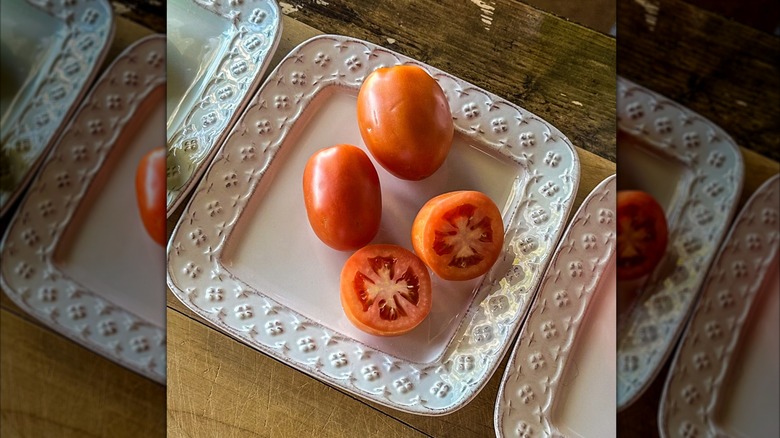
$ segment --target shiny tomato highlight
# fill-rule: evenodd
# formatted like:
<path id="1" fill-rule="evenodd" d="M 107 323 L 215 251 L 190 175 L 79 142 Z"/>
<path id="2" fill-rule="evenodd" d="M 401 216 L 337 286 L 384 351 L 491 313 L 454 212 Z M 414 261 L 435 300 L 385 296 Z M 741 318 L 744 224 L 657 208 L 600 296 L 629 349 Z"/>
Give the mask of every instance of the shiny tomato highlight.
<path id="1" fill-rule="evenodd" d="M 143 156 L 136 169 L 135 187 L 139 212 L 145 229 L 154 241 L 164 246 L 166 241 L 166 151 L 162 146 L 152 150 Z"/>
<path id="2" fill-rule="evenodd" d="M 431 175 L 443 164 L 450 150 L 454 133 L 451 111 L 445 95 L 438 83 L 422 68 L 412 65 L 400 65 L 375 70 L 365 80 L 360 89 L 357 104 L 358 125 L 363 139 L 373 157 L 390 173 L 404 180 L 421 180 Z"/>
<path id="3" fill-rule="evenodd" d="M 495 263 L 503 248 L 504 236 L 504 227 L 500 211 L 492 200 L 485 194 L 477 191 L 459 191 L 442 194 L 429 200 L 418 213 L 413 223 L 412 232 L 412 240 L 415 251 L 428 267 L 441 278 L 447 280 L 469 280 L 485 274 Z"/>
<path id="4" fill-rule="evenodd" d="M 659 203 L 649 194 L 641 191 L 618 191 L 617 196 L 617 276 L 618 280 L 631 280 L 639 278 L 652 272 L 663 257 L 666 250 L 668 238 L 668 232 L 665 214 Z"/>
<path id="5" fill-rule="evenodd" d="M 432 303 L 431 279 L 426 267 L 416 255 L 400 246 L 392 245 L 369 245 L 355 252 L 346 262 L 341 274 L 340 291 L 342 306 L 348 319 L 357 327 L 367 333 L 380 336 L 396 336 L 409 332 L 420 324 L 430 312 Z"/>
<path id="6" fill-rule="evenodd" d="M 367 154 L 356 146 L 342 144 L 321 150 L 312 155 L 305 166 L 303 177 L 304 201 L 309 222 L 317 237 L 327 245 L 338 250 L 355 250 L 369 243 L 378 232 L 381 218 L 382 201 L 379 178 L 375 168 Z"/>

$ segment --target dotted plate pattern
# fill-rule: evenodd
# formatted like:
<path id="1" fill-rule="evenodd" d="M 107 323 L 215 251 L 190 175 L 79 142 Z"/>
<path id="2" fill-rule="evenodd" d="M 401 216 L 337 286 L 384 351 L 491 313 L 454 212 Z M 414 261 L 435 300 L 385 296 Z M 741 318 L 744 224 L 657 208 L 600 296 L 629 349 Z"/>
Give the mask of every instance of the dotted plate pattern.
<path id="1" fill-rule="evenodd" d="M 0 280 L 6 293 L 17 305 L 49 327 L 107 358 L 161 383 L 165 382 L 166 356 L 166 328 L 157 326 L 103 298 L 99 291 L 90 290 L 60 270 L 53 257 L 68 225 L 125 126 L 136 114 L 136 110 L 155 89 L 165 86 L 165 36 L 152 36 L 143 39 L 126 49 L 111 65 L 97 82 L 83 102 L 61 138 L 49 154 L 10 224 L 3 241 Z"/>
<path id="2" fill-rule="evenodd" d="M 592 302 L 603 274 L 614 261 L 616 232 L 615 227 L 616 179 L 614 174 L 600 183 L 588 196 L 571 221 L 546 272 L 538 293 L 509 360 L 498 394 L 494 417 L 496 436 L 531 437 L 559 437 L 564 435 L 552 422 L 552 411 L 556 403 L 564 401 L 566 388 L 561 386 L 561 380 L 577 339 L 579 329 L 590 313 Z"/>
<path id="3" fill-rule="evenodd" d="M 167 161 L 167 211 L 170 216 L 197 182 L 226 136 L 228 130 L 238 118 L 252 92 L 259 86 L 263 73 L 268 65 L 282 33 L 281 16 L 276 2 L 269 0 L 232 0 L 225 2 L 193 0 L 197 7 L 202 7 L 230 23 L 230 27 L 222 36 L 223 45 L 215 61 L 216 68 L 207 80 L 206 85 L 179 126 L 169 126 Z"/>
<path id="4" fill-rule="evenodd" d="M 777 269 L 780 234 L 778 226 L 780 211 L 780 176 L 776 175 L 766 182 L 754 193 L 737 218 L 709 273 L 699 301 L 671 366 L 661 400 L 659 424 L 661 436 L 700 437 L 721 437 L 728 436 L 715 423 L 717 402 L 729 369 L 738 359 L 734 354 L 751 315 L 751 311 L 760 293 L 778 293 L 777 290 L 761 290 L 768 269 Z M 771 416 L 777 413 L 767 412 Z"/>
<path id="5" fill-rule="evenodd" d="M 185 210 L 168 245 L 168 284 L 175 295 L 189 308 L 222 331 L 251 346 L 321 380 L 377 402 L 404 411 L 428 415 L 443 415 L 464 406 L 483 387 L 500 361 L 525 314 L 568 216 L 579 180 L 579 162 L 572 144 L 555 128 L 529 112 L 446 73 L 370 43 L 346 37 L 327 35 L 310 39 L 293 50 L 271 74 L 231 132 Z M 430 363 L 412 363 L 355 340 L 281 304 L 228 272 L 221 264 L 221 252 L 244 209 L 282 147 L 294 147 L 294 126 L 319 93 L 335 86 L 356 94 L 364 78 L 376 68 L 407 63 L 421 66 L 439 82 L 449 100 L 456 131 L 478 147 L 505 156 L 515 164 L 518 174 L 505 218 L 507 229 L 504 254 L 475 290 L 473 301 L 442 356 Z"/>
<path id="6" fill-rule="evenodd" d="M 24 85 L 32 90 L 28 99 L 13 102 L 14 108 L 8 108 L 9 115 L 13 110 L 17 114 L 13 119 L 3 120 L 2 134 L 2 148 L 22 159 L 12 165 L 23 167 L 12 191 L 0 190 L 0 216 L 5 214 L 30 180 L 59 135 L 98 71 L 113 38 L 114 28 L 113 10 L 107 0 L 65 0 L 61 1 L 25 0 L 30 4 L 62 22 L 63 28 L 55 37 L 39 70 L 31 73 L 36 78 Z"/>
<path id="7" fill-rule="evenodd" d="M 741 154 L 737 145 L 723 130 L 701 116 L 662 96 L 618 77 L 617 127 L 637 139 L 652 152 L 684 167 L 686 175 L 677 186 L 675 209 L 666 212 L 669 228 L 669 245 L 663 260 L 638 293 L 637 302 L 618 326 L 618 390 L 617 399 L 618 409 L 623 409 L 639 397 L 653 379 L 674 345 L 695 302 L 710 264 L 732 218 L 741 192 L 744 171 Z"/>

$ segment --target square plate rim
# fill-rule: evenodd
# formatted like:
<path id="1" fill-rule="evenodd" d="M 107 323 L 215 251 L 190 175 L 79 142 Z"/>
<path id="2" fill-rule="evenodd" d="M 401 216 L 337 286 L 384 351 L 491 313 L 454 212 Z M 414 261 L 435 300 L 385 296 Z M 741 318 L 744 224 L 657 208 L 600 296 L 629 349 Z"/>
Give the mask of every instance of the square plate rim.
<path id="1" fill-rule="evenodd" d="M 551 270 L 564 267 L 558 266 L 563 250 L 567 248 L 577 252 L 572 239 L 582 236 L 585 224 L 598 207 L 604 208 L 603 198 L 608 197 L 608 192 L 612 191 L 613 203 L 617 190 L 615 173 L 601 180 L 588 195 L 569 221 L 540 282 L 539 289 L 530 308 L 517 338 L 513 344 L 511 353 L 498 390 L 494 411 L 494 427 L 497 438 L 505 436 L 504 429 L 505 406 L 502 401 L 507 395 L 509 380 L 515 372 L 519 353 L 524 350 L 522 342 L 532 329 L 529 321 L 536 317 L 540 300 L 552 297 L 552 285 L 546 281 L 552 277 Z M 579 323 L 571 330 L 567 330 L 570 334 L 567 339 L 561 339 L 557 344 L 562 345 L 559 357 L 562 363 L 561 367 L 550 367 L 546 373 L 545 387 L 537 384 L 541 375 L 529 380 L 528 384 L 530 391 L 529 401 L 537 406 L 534 410 L 524 410 L 529 414 L 525 420 L 529 427 L 556 436 L 561 434 L 554 423 L 552 414 L 561 394 L 559 385 L 569 363 L 569 359 L 581 334 Z M 584 275 L 580 281 L 577 277 L 565 277 L 563 285 L 565 292 L 580 284 L 584 287 L 589 283 L 582 280 L 595 281 L 593 288 L 596 291 L 604 273 L 610 270 L 608 265 L 615 262 L 615 233 L 607 231 L 606 248 L 597 253 L 598 257 L 603 263 L 595 263 L 592 276 Z M 578 311 L 567 311 L 565 315 L 581 315 L 580 321 L 584 321 L 593 311 L 592 302 L 595 294 L 591 293 L 583 300 Z M 579 219 L 584 219 L 584 223 L 574 223 Z M 566 239 L 571 241 L 571 245 L 567 245 Z M 612 213 L 614 216 L 614 204 L 612 204 Z M 583 257 L 585 250 L 579 250 Z M 530 336 L 538 333 L 531 331 Z M 559 290 L 561 285 L 554 288 Z"/>
<path id="2" fill-rule="evenodd" d="M 561 142 L 555 152 L 567 151 L 567 158 L 572 162 L 561 175 L 561 179 L 569 181 L 570 191 L 566 200 L 559 207 L 564 211 L 558 212 L 568 218 L 579 183 L 579 160 L 576 149 L 562 133 L 552 125 L 535 115 L 511 103 L 447 73 L 401 54 L 369 42 L 346 36 L 325 34 L 313 37 L 303 42 L 290 52 L 271 73 L 263 86 L 257 92 L 226 140 L 221 146 L 216 159 L 212 161 L 206 173 L 206 177 L 200 182 L 200 187 L 190 199 L 181 217 L 177 223 L 168 246 L 168 268 L 167 283 L 172 293 L 189 309 L 221 331 L 259 351 L 280 360 L 309 375 L 330 384 L 334 384 L 351 393 L 371 400 L 380 404 L 407 412 L 431 416 L 442 415 L 455 411 L 470 401 L 487 382 L 494 371 L 498 361 L 493 357 L 490 369 L 479 369 L 486 372 L 478 382 L 464 385 L 465 396 L 456 402 L 442 409 L 425 406 L 420 401 L 420 397 L 416 397 L 417 402 L 406 405 L 394 402 L 378 394 L 357 391 L 357 387 L 351 387 L 346 385 L 339 380 L 328 375 L 320 369 L 322 365 L 318 363 L 317 370 L 307 368 L 306 364 L 292 361 L 271 347 L 265 345 L 258 341 L 250 341 L 247 336 L 257 336 L 259 332 L 255 328 L 253 324 L 248 331 L 241 331 L 221 321 L 227 314 L 221 306 L 216 317 L 208 312 L 201 309 L 190 302 L 196 294 L 195 289 L 189 288 L 183 290 L 172 277 L 173 267 L 171 261 L 171 257 L 178 257 L 179 251 L 183 251 L 182 242 L 177 240 L 184 223 L 188 221 L 192 223 L 195 219 L 192 210 L 198 192 L 204 189 L 208 177 L 220 161 L 224 160 L 223 153 L 234 133 L 241 129 L 247 129 L 241 126 L 248 114 L 252 112 L 256 103 L 255 99 L 266 91 L 266 87 L 273 87 L 271 83 L 279 74 L 285 66 L 286 62 L 296 57 L 305 48 L 316 43 L 329 40 L 335 43 L 335 48 L 342 49 L 347 49 L 349 44 L 362 45 L 365 49 L 365 57 L 377 56 L 377 51 L 395 58 L 397 63 L 412 63 L 427 69 L 434 77 L 449 80 L 467 85 L 467 90 L 478 92 L 491 99 L 490 108 L 494 105 L 502 104 L 518 113 L 519 124 L 528 123 L 528 120 L 522 120 L 524 115 L 529 116 L 529 120 L 540 123 L 545 129 L 544 136 L 546 141 Z M 521 155 L 514 160 L 517 164 L 528 166 L 533 164 L 533 155 L 521 151 L 516 151 Z M 392 355 L 378 351 L 372 351 L 380 355 L 384 355 L 387 361 L 384 365 L 391 369 L 399 367 Z M 553 243 L 557 242 L 565 226 L 565 219 L 557 223 L 552 237 Z M 535 283 L 522 312 L 524 314 L 538 286 L 538 272 L 533 272 L 533 278 Z M 551 151 L 546 158 L 547 165 L 552 168 L 556 167 L 561 158 Z M 552 255 L 555 246 L 550 245 L 539 270 L 543 270 Z M 509 342 L 504 342 L 494 356 L 501 358 L 509 346 Z M 344 64 L 349 67 L 358 64 L 356 70 L 361 67 L 360 62 L 355 62 L 357 58 L 353 56 L 350 63 L 347 59 Z M 463 135 L 477 135 L 475 130 L 469 131 L 458 128 Z M 347 86 L 342 84 L 342 77 L 337 77 L 335 83 L 327 86 Z M 267 297 L 261 294 L 265 299 L 266 305 L 271 307 L 275 311 L 279 306 L 272 305 Z M 519 320 L 512 329 L 513 333 L 506 334 L 511 338 L 520 325 Z M 349 68 L 342 76 L 348 76 L 354 70 Z M 323 56 L 326 63 L 331 60 L 328 55 L 318 54 Z M 532 178 L 536 181 L 541 177 L 537 175 Z M 509 148 L 504 147 L 501 151 L 505 152 Z M 201 268 L 196 266 L 199 275 Z M 345 336 L 339 339 L 345 339 L 350 337 Z M 463 89 L 458 89 L 460 95 L 460 91 L 467 91 Z M 281 138 L 286 138 L 286 132 Z M 352 78 L 344 81 L 356 80 Z M 386 388 L 382 391 L 389 392 Z M 526 189 L 530 188 L 530 182 Z M 336 331 L 334 335 L 339 336 Z M 489 143 L 486 139 L 484 143 Z M 546 216 L 543 221 L 547 220 Z"/>

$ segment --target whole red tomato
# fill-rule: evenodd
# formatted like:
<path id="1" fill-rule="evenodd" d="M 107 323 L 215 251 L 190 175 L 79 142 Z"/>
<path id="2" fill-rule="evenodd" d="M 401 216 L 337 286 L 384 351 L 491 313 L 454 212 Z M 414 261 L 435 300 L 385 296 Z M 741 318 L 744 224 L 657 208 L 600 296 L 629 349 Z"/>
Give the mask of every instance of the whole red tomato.
<path id="1" fill-rule="evenodd" d="M 469 280 L 484 274 L 491 268 L 498 258 L 503 248 L 504 238 L 504 229 L 501 214 L 494 202 L 486 194 L 476 191 L 456 191 L 437 196 L 428 201 L 417 214 L 412 227 L 412 241 L 415 252 L 432 271 L 444 280 Z"/>
<path id="2" fill-rule="evenodd" d="M 412 65 L 400 65 L 392 67 L 377 69 L 366 78 L 360 89 L 357 104 L 358 124 L 362 138 L 373 156 L 387 171 L 402 179 L 411 180 L 421 180 L 431 175 L 442 165 L 450 150 L 454 133 L 451 111 L 445 95 L 438 83 L 422 68 Z"/>
<path id="3" fill-rule="evenodd" d="M 665 214 L 662 208 L 652 196 L 642 191 L 618 191 L 617 196 L 617 278 L 621 280 L 632 280 L 646 275 L 652 272 L 663 257 L 667 246 L 668 232 Z"/>
<path id="4" fill-rule="evenodd" d="M 310 225 L 319 239 L 332 248 L 339 250 L 352 250 L 360 248 L 370 242 L 377 233 L 380 225 L 382 204 L 380 185 L 377 172 L 367 154 L 356 146 L 348 145 L 337 145 L 317 152 L 310 157 L 304 170 L 303 179 L 304 200 Z"/>
<path id="5" fill-rule="evenodd" d="M 149 235 L 158 243 L 164 246 L 166 239 L 166 150 L 162 147 L 152 150 L 143 156 L 137 167 L 135 182 L 136 193 L 140 215 L 145 228 Z"/>

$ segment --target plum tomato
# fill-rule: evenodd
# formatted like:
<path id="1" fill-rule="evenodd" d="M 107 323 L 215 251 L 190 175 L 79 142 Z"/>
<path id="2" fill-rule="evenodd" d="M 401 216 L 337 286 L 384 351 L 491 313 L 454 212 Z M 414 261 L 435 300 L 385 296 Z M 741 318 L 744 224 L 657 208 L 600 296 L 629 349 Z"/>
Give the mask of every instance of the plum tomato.
<path id="1" fill-rule="evenodd" d="M 143 156 L 138 165 L 135 178 L 135 185 L 137 201 L 140 214 L 144 227 L 153 240 L 164 246 L 166 239 L 166 151 L 162 146 L 151 150 Z"/>
<path id="2" fill-rule="evenodd" d="M 429 200 L 418 213 L 413 223 L 412 232 L 413 247 L 418 255 L 435 274 L 446 280 L 469 280 L 484 274 L 491 268 L 502 251 L 504 239 L 504 229 L 501 214 L 494 202 L 486 194 L 476 191 L 457 191 L 443 194 Z"/>
<path id="3" fill-rule="evenodd" d="M 319 239 L 327 245 L 337 250 L 355 250 L 369 243 L 378 232 L 381 218 L 382 202 L 379 178 L 376 169 L 367 154 L 356 146 L 342 144 L 318 151 L 309 158 L 303 173 L 303 187 L 305 207 L 310 225 Z"/>
<path id="4" fill-rule="evenodd" d="M 633 280 L 651 273 L 662 258 L 666 249 L 668 237 L 668 232 L 665 214 L 662 208 L 654 198 L 646 192 L 638 191 L 618 191 L 617 196 L 617 280 Z"/>
<path id="5" fill-rule="evenodd" d="M 454 127 L 449 104 L 443 91 L 436 80 L 420 67 L 411 64 L 376 69 L 364 81 L 359 91 L 357 105 L 358 124 L 362 138 L 374 158 L 389 172 L 399 178 L 407 180 L 421 180 L 433 174 L 444 162 L 450 150 L 454 133 Z"/>
<path id="6" fill-rule="evenodd" d="M 347 317 L 356 327 L 370 334 L 382 336 L 396 336 L 409 332 L 421 323 L 431 311 L 432 295 L 430 274 L 422 261 L 412 252 L 399 246 L 386 244 L 367 245 L 354 253 L 346 262 L 341 273 L 340 284 L 341 302 Z"/>

